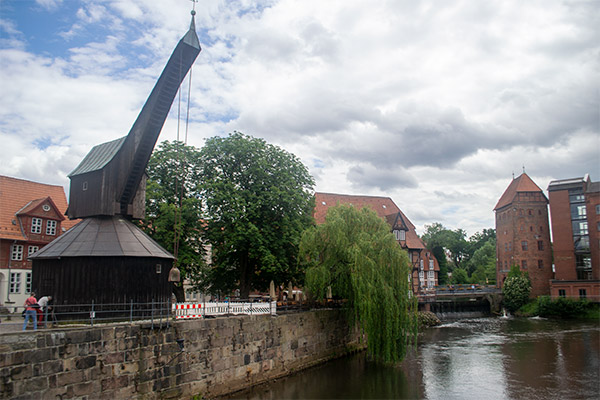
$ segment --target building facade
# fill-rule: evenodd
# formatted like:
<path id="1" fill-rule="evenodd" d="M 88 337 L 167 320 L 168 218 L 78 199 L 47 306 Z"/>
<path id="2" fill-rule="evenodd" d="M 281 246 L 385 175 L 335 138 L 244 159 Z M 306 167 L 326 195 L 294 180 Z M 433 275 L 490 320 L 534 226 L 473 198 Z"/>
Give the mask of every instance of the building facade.
<path id="1" fill-rule="evenodd" d="M 389 197 L 348 195 L 342 194 L 322 193 L 316 192 L 315 197 L 315 205 L 314 216 L 317 224 L 324 223 L 328 208 L 341 204 L 348 204 L 360 209 L 365 207 L 373 210 L 390 225 L 390 229 L 394 234 L 399 245 L 406 250 L 412 265 L 411 277 L 414 294 L 432 289 L 438 284 L 439 264 L 433 255 L 418 236 L 414 225 Z"/>
<path id="2" fill-rule="evenodd" d="M 513 179 L 494 208 L 497 242 L 496 252 L 497 256 L 497 287 L 501 288 L 512 266 L 517 265 L 521 271 L 528 273 L 532 285 L 531 296 L 550 295 L 550 282 L 553 277 L 552 262 L 552 250 L 548 217 L 548 200 L 542 191 L 525 172 L 524 173 L 518 177 Z"/>
<path id="3" fill-rule="evenodd" d="M 13 306 L 21 307 L 32 290 L 32 263 L 28 258 L 78 222 L 66 220 L 65 215 L 67 207 L 67 202 L 63 186 L 48 185 L 0 175 L 0 304 L 8 307 Z"/>
<path id="4" fill-rule="evenodd" d="M 600 212 L 600 182 L 592 182 L 588 176 L 583 177 L 551 181 L 548 187 L 554 248 L 555 277 L 551 284 L 551 297 L 587 298 L 593 301 L 600 301 L 600 254 L 599 250 Z"/>

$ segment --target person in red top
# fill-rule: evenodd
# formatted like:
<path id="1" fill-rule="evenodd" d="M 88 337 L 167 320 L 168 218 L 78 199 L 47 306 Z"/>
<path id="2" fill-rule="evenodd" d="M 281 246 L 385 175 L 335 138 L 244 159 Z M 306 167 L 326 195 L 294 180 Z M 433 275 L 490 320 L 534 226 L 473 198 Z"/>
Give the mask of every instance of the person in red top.
<path id="1" fill-rule="evenodd" d="M 25 318 L 23 327 L 23 331 L 25 331 L 28 325 L 29 319 L 33 319 L 34 330 L 37 330 L 37 308 L 39 308 L 34 292 L 32 292 L 29 298 L 28 297 L 24 304 L 25 310 Z"/>

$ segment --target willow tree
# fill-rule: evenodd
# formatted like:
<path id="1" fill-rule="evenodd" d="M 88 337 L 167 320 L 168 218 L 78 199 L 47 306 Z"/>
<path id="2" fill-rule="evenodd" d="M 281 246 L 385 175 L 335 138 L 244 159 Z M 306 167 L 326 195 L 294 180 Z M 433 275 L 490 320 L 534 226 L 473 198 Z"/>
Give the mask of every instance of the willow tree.
<path id="1" fill-rule="evenodd" d="M 300 245 L 300 261 L 306 263 L 305 286 L 317 299 L 322 299 L 330 286 L 333 295 L 348 300 L 349 322 L 354 327 L 356 322 L 368 334 L 368 355 L 385 362 L 397 362 L 403 359 L 409 346 L 415 342 L 417 333 L 416 298 L 412 297 L 410 281 L 410 264 L 406 252 L 399 246 L 385 221 L 373 211 L 365 208 L 358 210 L 347 204 L 329 208 L 325 223 L 309 229 L 303 234 Z"/>

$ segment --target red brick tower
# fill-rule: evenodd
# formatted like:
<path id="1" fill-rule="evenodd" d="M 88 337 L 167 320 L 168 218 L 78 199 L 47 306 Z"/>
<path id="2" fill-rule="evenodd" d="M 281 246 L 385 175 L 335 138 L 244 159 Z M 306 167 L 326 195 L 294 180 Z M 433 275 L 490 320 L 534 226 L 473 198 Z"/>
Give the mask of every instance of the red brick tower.
<path id="1" fill-rule="evenodd" d="M 552 266 L 552 254 L 548 216 L 548 200 L 541 190 L 525 172 L 512 181 L 501 197 L 494 209 L 496 216 L 497 254 L 497 286 L 501 287 L 512 265 L 518 265 L 522 271 L 527 272 L 532 284 L 531 296 L 550 295 L 550 281 L 553 277 Z"/>

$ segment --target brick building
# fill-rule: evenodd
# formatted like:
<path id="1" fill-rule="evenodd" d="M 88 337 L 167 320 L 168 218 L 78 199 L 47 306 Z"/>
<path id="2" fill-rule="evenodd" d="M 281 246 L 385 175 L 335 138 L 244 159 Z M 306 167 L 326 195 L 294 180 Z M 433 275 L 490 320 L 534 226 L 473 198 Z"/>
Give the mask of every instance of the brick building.
<path id="1" fill-rule="evenodd" d="M 32 276 L 31 263 L 27 258 L 79 222 L 65 219 L 65 214 L 67 207 L 67 202 L 63 186 L 48 185 L 0 175 L 0 304 L 7 305 L 22 306 L 32 288 L 31 283 Z"/>
<path id="2" fill-rule="evenodd" d="M 438 283 L 439 265 L 432 253 L 428 250 L 423 242 L 418 236 L 414 225 L 389 197 L 346 195 L 342 194 L 320 193 L 316 192 L 315 197 L 315 205 L 314 216 L 317 224 L 324 223 L 328 209 L 339 204 L 349 204 L 359 209 L 366 207 L 375 211 L 379 216 L 387 221 L 398 242 L 407 252 L 412 265 L 412 284 L 414 293 L 435 287 Z"/>
<path id="3" fill-rule="evenodd" d="M 600 212 L 600 182 L 593 182 L 587 175 L 583 177 L 551 181 L 548 187 L 554 247 L 555 279 L 551 283 L 551 294 L 554 298 L 558 296 L 580 298 L 588 298 L 594 301 L 600 301 L 600 254 L 599 250 Z"/>
<path id="4" fill-rule="evenodd" d="M 552 251 L 548 218 L 548 200 L 541 190 L 525 172 L 518 177 L 513 179 L 494 208 L 497 240 L 497 286 L 501 287 L 509 272 L 512 265 L 518 265 L 521 271 L 527 272 L 532 284 L 531 296 L 550 295 L 550 281 L 553 277 L 552 264 Z"/>

